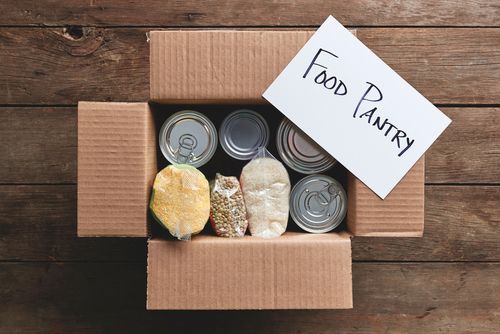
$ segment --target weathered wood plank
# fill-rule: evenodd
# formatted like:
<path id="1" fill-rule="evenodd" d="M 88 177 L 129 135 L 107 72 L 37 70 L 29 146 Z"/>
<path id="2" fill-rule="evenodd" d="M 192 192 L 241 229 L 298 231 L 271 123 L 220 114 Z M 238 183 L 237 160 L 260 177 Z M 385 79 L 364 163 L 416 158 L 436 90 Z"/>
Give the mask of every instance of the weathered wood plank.
<path id="1" fill-rule="evenodd" d="M 63 260 L 82 261 L 108 261 L 112 260 L 123 261 L 144 261 L 146 257 L 146 238 L 78 238 L 76 230 L 76 185 L 53 185 L 51 186 L 0 186 L 0 261 L 59 261 Z"/>
<path id="2" fill-rule="evenodd" d="M 63 28 L 1 28 L 0 33 L 0 104 L 74 104 L 79 100 L 143 101 L 148 99 L 149 86 L 148 47 L 146 40 L 147 28 L 84 28 L 81 36 L 73 31 Z M 426 28 L 360 28 L 357 32 L 359 38 L 435 104 L 494 104 L 500 102 L 500 86 L 497 81 L 500 76 L 500 30 L 493 28 L 450 28 L 446 29 Z"/>
<path id="3" fill-rule="evenodd" d="M 0 156 L 9 158 L 0 160 L 0 183 L 76 183 L 76 156 L 76 107 L 43 108 L 31 107 L 20 108 L 9 107 L 0 109 L 0 143 Z M 500 108 L 441 108 L 453 120 L 452 124 L 431 148 L 426 157 L 426 183 L 500 183 L 500 132 L 497 128 L 500 123 Z"/>
<path id="4" fill-rule="evenodd" d="M 0 104 L 75 104 L 80 100 L 146 101 L 149 94 L 149 50 L 146 40 L 146 29 L 85 29 L 85 36 L 79 37 L 62 28 L 56 29 L 18 29 L 2 28 L 0 32 L 0 94 Z"/>
<path id="5" fill-rule="evenodd" d="M 445 131 L 431 147 L 426 156 L 426 182 L 431 183 L 491 183 L 500 184 L 500 108 L 441 108 L 453 121 Z"/>
<path id="6" fill-rule="evenodd" d="M 77 159 L 77 117 L 75 108 L 0 108 L 0 157 L 0 183 L 76 183 Z"/>
<path id="7" fill-rule="evenodd" d="M 204 333 L 365 333 L 424 333 L 445 332 L 496 333 L 500 325 L 500 280 L 500 267 L 499 263 L 477 264 L 455 264 L 437 263 L 415 264 L 386 263 L 382 264 L 358 263 L 353 265 L 354 310 L 298 311 L 269 311 L 145 312 L 146 270 L 145 263 L 0 263 L 0 272 L 2 309 L 0 307 L 0 331 L 6 333 L 127 333 L 162 331 L 168 328 L 169 332 L 199 333 L 202 325 Z"/>
<path id="8" fill-rule="evenodd" d="M 145 240 L 140 238 L 76 238 L 76 186 L 72 185 L 51 186 L 0 186 L 0 257 L 0 261 L 138 261 L 145 260 L 146 252 Z M 500 236 L 498 229 L 500 222 L 500 186 L 426 186 L 426 220 L 424 238 L 353 238 L 353 259 L 365 261 L 500 261 Z"/>
<path id="9" fill-rule="evenodd" d="M 465 1 L 443 0 L 439 1 L 425 0 L 419 1 L 415 0 L 405 1 L 375 0 L 332 1 L 322 0 L 274 1 L 246 1 L 242 0 L 170 1 L 152 0 L 128 2 L 113 0 L 87 1 L 67 0 L 62 3 L 48 0 L 38 1 L 19 0 L 0 2 L 0 21 L 2 25 L 72 25 L 127 26 L 131 25 L 148 26 L 301 26 L 319 25 L 331 13 L 345 25 L 368 26 L 395 25 L 427 26 L 499 26 L 500 7 L 497 2 L 485 0 L 469 0 Z"/>
<path id="10" fill-rule="evenodd" d="M 500 102 L 500 85 L 498 85 L 500 72 L 500 29 L 385 29 L 359 29 L 357 33 L 358 38 L 378 55 L 390 66 L 421 93 L 435 104 L 444 104 L 448 103 L 459 104 L 495 104 Z"/>
<path id="11" fill-rule="evenodd" d="M 500 257 L 500 235 L 498 231 L 500 224 L 500 187 L 496 186 L 426 186 L 425 201 L 425 219 L 424 236 L 420 238 L 354 238 L 352 242 L 353 260 L 425 261 L 498 261 Z"/>

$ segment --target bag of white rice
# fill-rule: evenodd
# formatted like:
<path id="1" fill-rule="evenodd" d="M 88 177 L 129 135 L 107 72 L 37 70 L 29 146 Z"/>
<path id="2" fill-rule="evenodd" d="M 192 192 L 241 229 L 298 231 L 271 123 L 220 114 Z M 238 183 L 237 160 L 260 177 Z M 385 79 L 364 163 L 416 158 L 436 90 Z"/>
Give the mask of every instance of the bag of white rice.
<path id="1" fill-rule="evenodd" d="M 248 221 L 250 233 L 254 236 L 265 238 L 270 238 L 277 237 L 284 233 L 287 226 L 289 211 L 290 181 L 286 168 L 268 152 L 264 149 L 259 149 L 259 153 L 243 168 L 240 179 L 244 200 L 246 205 Z"/>

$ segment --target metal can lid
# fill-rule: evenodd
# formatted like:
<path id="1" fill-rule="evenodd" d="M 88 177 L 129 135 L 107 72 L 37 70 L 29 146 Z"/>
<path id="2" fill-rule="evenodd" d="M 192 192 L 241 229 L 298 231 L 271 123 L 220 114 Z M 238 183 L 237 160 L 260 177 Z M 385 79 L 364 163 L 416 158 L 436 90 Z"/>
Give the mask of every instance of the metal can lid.
<path id="1" fill-rule="evenodd" d="M 255 155 L 260 147 L 266 147 L 269 141 L 269 128 L 267 123 L 263 117 L 257 112 L 247 109 L 241 109 L 233 112 L 224 119 L 219 130 L 220 143 L 225 152 L 230 156 L 236 159 L 243 160 L 249 160 Z"/>
<path id="2" fill-rule="evenodd" d="M 340 183 L 331 177 L 324 175 L 315 174 L 306 177 L 302 179 L 293 187 L 290 198 L 290 213 L 292 218 L 299 227 L 308 232 L 313 233 L 325 233 L 334 229 L 342 222 L 345 217 L 347 209 L 347 196 L 345 191 Z"/>
<path id="3" fill-rule="evenodd" d="M 297 127 L 292 122 L 285 118 L 280 124 L 278 128 L 276 141 L 278 152 L 281 158 L 291 169 L 304 174 L 313 174 L 322 172 L 327 170 L 335 165 L 336 160 L 317 144 L 313 140 Z"/>
<path id="4" fill-rule="evenodd" d="M 213 123 L 204 115 L 196 111 L 188 110 L 184 110 L 176 113 L 171 116 L 165 121 L 160 130 L 159 137 L 159 145 L 163 154 L 168 161 L 173 164 L 188 164 L 195 167 L 200 167 L 209 161 L 216 151 L 218 141 L 217 136 L 217 131 Z"/>

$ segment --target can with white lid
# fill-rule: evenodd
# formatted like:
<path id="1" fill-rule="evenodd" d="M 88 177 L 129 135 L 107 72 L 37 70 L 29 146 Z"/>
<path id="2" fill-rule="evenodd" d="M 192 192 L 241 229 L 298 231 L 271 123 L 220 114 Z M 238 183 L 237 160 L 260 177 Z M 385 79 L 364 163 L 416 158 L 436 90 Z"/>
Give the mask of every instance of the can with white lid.
<path id="1" fill-rule="evenodd" d="M 159 145 L 162 153 L 169 162 L 173 164 L 188 164 L 195 167 L 200 167 L 209 161 L 216 151 L 218 140 L 217 131 L 213 123 L 204 115 L 196 111 L 188 110 L 183 110 L 174 114 L 167 119 L 162 126 L 159 133 Z"/>
<path id="2" fill-rule="evenodd" d="M 300 180 L 293 188 L 290 197 L 290 214 L 295 223 L 304 230 L 311 233 L 325 233 L 334 229 L 342 222 L 345 217 L 347 209 L 347 196 L 345 190 L 339 182 L 332 178 L 326 175 L 315 174 L 306 177 Z"/>
<path id="3" fill-rule="evenodd" d="M 221 145 L 224 151 L 230 156 L 239 160 L 251 160 L 257 153 L 259 148 L 267 146 L 269 141 L 269 126 L 263 117 L 258 113 L 252 110 L 246 109 L 239 109 L 229 114 L 223 121 L 219 130 L 219 136 Z"/>
<path id="4" fill-rule="evenodd" d="M 276 144 L 279 155 L 285 164 L 292 169 L 303 174 L 312 174 L 324 172 L 335 165 L 336 160 L 310 138 L 290 121 L 285 118 L 280 124 L 277 131 Z"/>

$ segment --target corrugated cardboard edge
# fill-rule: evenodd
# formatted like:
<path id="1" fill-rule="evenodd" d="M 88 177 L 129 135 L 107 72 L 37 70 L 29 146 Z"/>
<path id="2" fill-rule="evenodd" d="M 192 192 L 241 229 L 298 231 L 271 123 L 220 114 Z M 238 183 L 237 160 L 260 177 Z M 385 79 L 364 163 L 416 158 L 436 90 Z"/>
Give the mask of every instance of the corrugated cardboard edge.
<path id="1" fill-rule="evenodd" d="M 156 143 L 153 117 L 147 103 L 117 103 L 95 102 L 78 102 L 78 143 L 77 230 L 78 236 L 132 236 L 143 237 L 147 236 L 147 211 L 150 189 L 156 170 Z"/>
<path id="2" fill-rule="evenodd" d="M 381 199 L 360 181 L 350 173 L 348 183 L 348 206 L 347 223 L 349 231 L 355 236 L 382 237 L 422 237 L 424 228 L 425 168 L 425 157 L 422 157 L 384 200 Z"/>
<path id="3" fill-rule="evenodd" d="M 247 236 L 242 239 L 230 239 L 211 236 L 195 236 L 190 243 L 175 240 L 153 239 L 148 241 L 148 261 L 147 310 L 211 309 L 333 309 L 352 308 L 352 287 L 351 242 L 349 233 L 332 233 L 319 235 L 288 232 L 279 238 L 269 240 Z"/>
<path id="4" fill-rule="evenodd" d="M 162 103 L 182 103 L 211 104 L 244 103 L 261 104 L 266 102 L 261 95 L 303 46 L 315 31 L 311 30 L 173 30 L 169 31 L 153 31 L 149 32 L 150 52 L 150 101 Z M 356 35 L 355 30 L 350 31 Z"/>

